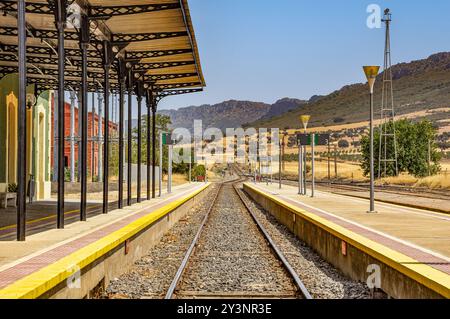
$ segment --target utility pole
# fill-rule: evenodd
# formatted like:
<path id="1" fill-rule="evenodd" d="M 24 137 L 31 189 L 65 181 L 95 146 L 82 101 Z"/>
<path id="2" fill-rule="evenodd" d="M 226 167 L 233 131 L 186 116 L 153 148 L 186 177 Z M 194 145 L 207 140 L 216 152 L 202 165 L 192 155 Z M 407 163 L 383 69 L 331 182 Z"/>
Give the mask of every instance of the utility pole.
<path id="1" fill-rule="evenodd" d="M 332 180 L 331 179 L 331 153 L 330 142 L 328 139 L 328 151 L 327 155 L 328 161 L 328 181 Z"/>
<path id="2" fill-rule="evenodd" d="M 193 182 L 192 181 L 192 165 L 191 161 L 192 161 L 190 158 L 189 163 L 189 183 Z"/>
<path id="3" fill-rule="evenodd" d="M 335 179 L 339 178 L 338 177 L 338 173 L 337 160 L 337 144 L 334 144 L 334 163 Z"/>
<path id="4" fill-rule="evenodd" d="M 431 140 L 428 140 L 428 176 L 431 176 Z"/>
<path id="5" fill-rule="evenodd" d="M 168 147 L 168 175 L 167 190 L 168 194 L 171 194 L 172 190 L 172 158 L 173 146 L 171 140 L 170 143 Z"/>

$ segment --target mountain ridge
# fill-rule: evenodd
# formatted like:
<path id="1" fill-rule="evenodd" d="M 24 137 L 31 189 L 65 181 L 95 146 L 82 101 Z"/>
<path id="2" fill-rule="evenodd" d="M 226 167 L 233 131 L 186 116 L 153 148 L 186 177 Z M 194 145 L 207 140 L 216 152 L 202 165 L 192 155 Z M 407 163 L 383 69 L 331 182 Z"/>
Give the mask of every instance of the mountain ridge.
<path id="1" fill-rule="evenodd" d="M 367 83 L 355 83 L 344 86 L 325 96 L 314 95 L 308 100 L 285 97 L 271 104 L 261 102 L 230 100 L 212 105 L 208 104 L 187 107 L 176 110 L 162 110 L 158 113 L 170 116 L 172 121 L 172 127 L 184 127 L 192 129 L 193 121 L 197 119 L 202 120 L 204 128 L 215 127 L 223 130 L 229 127 L 240 127 L 244 126 L 265 127 L 293 128 L 299 126 L 299 115 L 304 114 L 311 114 L 311 126 L 327 126 L 339 123 L 343 124 L 363 121 L 367 119 L 369 114 L 369 105 Z M 441 52 L 430 55 L 428 58 L 399 63 L 391 67 L 393 78 L 395 107 L 397 114 L 404 114 L 427 108 L 437 108 L 450 105 L 450 52 Z M 375 110 L 379 110 L 381 103 L 381 84 L 383 73 L 379 73 L 375 89 Z"/>

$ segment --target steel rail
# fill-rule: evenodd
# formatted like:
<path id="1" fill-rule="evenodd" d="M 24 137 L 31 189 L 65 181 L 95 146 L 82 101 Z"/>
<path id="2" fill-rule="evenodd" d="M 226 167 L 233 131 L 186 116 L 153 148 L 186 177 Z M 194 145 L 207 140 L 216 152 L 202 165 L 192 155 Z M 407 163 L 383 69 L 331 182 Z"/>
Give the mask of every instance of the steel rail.
<path id="1" fill-rule="evenodd" d="M 218 196 L 221 191 L 224 184 L 232 183 L 233 187 L 244 206 L 250 214 L 256 225 L 276 255 L 292 278 L 302 295 L 306 299 L 313 299 L 297 274 L 284 256 L 283 254 L 254 214 L 239 192 L 236 185 L 241 182 L 247 179 L 240 176 L 240 178 L 221 183 L 207 212 L 189 248 L 186 253 L 180 266 L 166 294 L 165 299 L 173 299 L 177 287 L 181 279 L 189 261 L 197 245 L 201 235 L 212 211 L 216 203 Z M 235 168 L 232 168 L 235 172 L 242 176 L 241 172 Z"/>
<path id="2" fill-rule="evenodd" d="M 278 247 L 262 224 L 260 222 L 244 198 L 241 192 L 238 190 L 235 184 L 233 187 L 244 206 L 247 210 L 256 224 L 258 228 L 264 236 L 266 240 L 278 258 L 282 263 L 284 267 L 288 272 L 291 276 L 299 290 L 305 299 L 313 299 L 312 297 L 298 275 L 287 260 L 284 255 Z"/>
<path id="3" fill-rule="evenodd" d="M 393 194 L 407 195 L 420 197 L 432 199 L 446 199 L 450 194 L 450 192 L 446 191 L 429 190 L 417 188 L 415 189 L 411 187 L 402 186 L 394 185 L 386 185 L 382 186 L 375 186 L 376 192 L 388 193 Z M 334 188 L 343 190 L 356 191 L 368 191 L 368 185 L 360 184 L 354 184 L 343 182 L 338 182 L 334 181 L 330 182 L 326 181 L 316 181 L 316 183 L 322 187 L 327 188 Z M 291 179 L 284 178 L 282 181 L 284 185 L 292 185 L 289 183 L 293 183 L 297 182 Z"/>
<path id="4" fill-rule="evenodd" d="M 172 299 L 175 291 L 182 276 L 185 270 L 191 256 L 197 244 L 205 225 L 209 218 L 209 216 L 215 205 L 219 194 L 222 188 L 223 184 L 220 184 L 219 188 L 215 195 L 213 200 L 210 205 L 204 218 L 203 219 L 201 224 L 189 248 L 184 257 L 180 266 L 177 271 L 175 276 L 171 283 L 167 292 L 164 299 Z"/>
<path id="5" fill-rule="evenodd" d="M 297 286 L 302 294 L 306 299 L 313 299 L 311 295 L 297 274 L 274 241 L 269 234 L 262 224 L 258 219 L 244 198 L 242 191 L 238 190 L 236 184 L 239 182 L 236 182 L 233 187 L 239 197 L 259 229 L 263 234 L 268 243 L 282 263 L 285 268 L 291 276 Z M 240 175 L 243 176 L 242 171 L 236 166 L 234 166 L 234 170 Z M 248 178 L 243 178 L 240 180 L 244 180 Z"/>

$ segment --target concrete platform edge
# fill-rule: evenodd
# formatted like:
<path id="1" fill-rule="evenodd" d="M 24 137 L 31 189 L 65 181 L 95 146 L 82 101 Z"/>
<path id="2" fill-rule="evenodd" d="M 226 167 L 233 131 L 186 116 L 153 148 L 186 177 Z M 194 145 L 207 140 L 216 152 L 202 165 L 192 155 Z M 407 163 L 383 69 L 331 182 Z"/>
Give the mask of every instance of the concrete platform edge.
<path id="1" fill-rule="evenodd" d="M 389 267 L 433 291 L 444 298 L 450 298 L 450 276 L 434 268 L 419 262 L 407 256 L 349 230 L 325 219 L 294 206 L 274 196 L 255 187 L 249 183 L 244 183 L 244 190 L 260 204 L 271 213 L 270 209 L 256 197 L 260 196 L 285 209 L 333 236 L 345 242 L 371 257 L 381 262 Z M 329 261 L 339 268 L 339 263 Z M 349 274 L 350 270 L 340 269 Z M 285 222 L 280 221 L 291 229 Z M 311 247 L 317 250 L 318 247 Z M 296 237 L 300 237 L 297 233 Z"/>
<path id="2" fill-rule="evenodd" d="M 208 188 L 211 185 L 208 183 L 184 197 L 178 199 L 132 222 L 126 226 L 102 238 L 91 244 L 84 247 L 52 264 L 41 269 L 23 278 L 0 290 L 0 299 L 31 299 L 38 298 L 56 287 L 72 276 L 80 272 L 100 258 L 109 254 L 113 254 L 114 249 L 121 245 L 131 238 L 154 224 L 182 206 L 187 202 L 194 198 Z"/>

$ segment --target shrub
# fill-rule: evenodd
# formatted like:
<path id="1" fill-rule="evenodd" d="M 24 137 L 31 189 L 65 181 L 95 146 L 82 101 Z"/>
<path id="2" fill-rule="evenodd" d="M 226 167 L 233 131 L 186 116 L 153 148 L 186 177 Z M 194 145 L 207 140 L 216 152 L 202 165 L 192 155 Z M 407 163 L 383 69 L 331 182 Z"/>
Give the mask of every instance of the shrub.
<path id="1" fill-rule="evenodd" d="M 441 158 L 441 153 L 437 150 L 436 136 L 437 132 L 430 121 L 426 120 L 416 123 L 406 119 L 395 122 L 398 150 L 398 165 L 399 173 L 406 172 L 417 177 L 422 177 L 427 176 L 429 171 L 431 175 L 438 173 L 440 169 L 439 162 Z M 361 166 L 365 175 L 368 175 L 370 170 L 370 137 L 366 135 L 361 139 L 362 149 L 362 159 Z M 378 176 L 379 166 L 378 156 L 380 149 L 380 129 L 378 128 L 374 133 L 375 176 Z M 387 146 L 387 158 L 394 158 L 394 145 L 391 141 Z M 387 176 L 395 176 L 395 168 L 394 163 L 387 163 Z M 431 159 L 430 167 L 428 167 L 428 154 L 429 144 Z M 393 122 L 385 124 L 392 128 Z"/>

